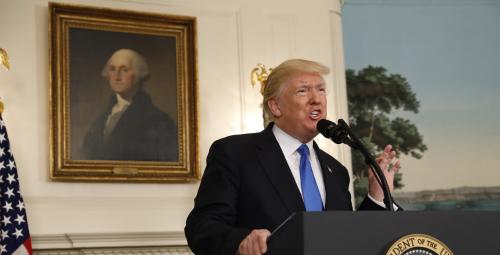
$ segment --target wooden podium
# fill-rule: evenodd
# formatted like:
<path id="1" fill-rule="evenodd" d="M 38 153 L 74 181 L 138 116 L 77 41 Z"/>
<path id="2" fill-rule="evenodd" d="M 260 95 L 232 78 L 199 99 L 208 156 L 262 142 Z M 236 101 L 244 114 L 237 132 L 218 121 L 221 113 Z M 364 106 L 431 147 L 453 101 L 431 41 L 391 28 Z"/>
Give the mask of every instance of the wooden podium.
<path id="1" fill-rule="evenodd" d="M 443 243 L 456 255 L 500 254 L 500 212 L 476 211 L 403 211 L 398 212 L 376 211 L 360 211 L 356 212 L 342 211 L 331 211 L 327 212 L 304 212 L 295 214 L 289 217 L 281 226 L 276 229 L 268 240 L 268 255 L 319 255 L 323 254 L 334 255 L 385 255 L 388 249 L 401 237 L 412 234 L 419 234 L 430 235 Z M 391 254 L 399 255 L 411 254 L 402 249 L 394 249 Z M 411 255 L 428 254 L 414 251 Z M 443 251 L 440 255 L 450 255 Z"/>

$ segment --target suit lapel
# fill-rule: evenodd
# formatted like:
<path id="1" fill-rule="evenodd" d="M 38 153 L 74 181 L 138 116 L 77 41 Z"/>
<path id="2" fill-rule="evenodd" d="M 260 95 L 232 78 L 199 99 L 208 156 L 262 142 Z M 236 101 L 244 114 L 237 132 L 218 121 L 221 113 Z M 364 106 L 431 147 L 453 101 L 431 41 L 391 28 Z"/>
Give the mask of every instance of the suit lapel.
<path id="1" fill-rule="evenodd" d="M 314 141 L 313 146 L 320 164 L 321 169 L 323 177 L 323 179 L 325 190 L 325 210 L 328 210 L 334 203 L 334 194 L 333 196 L 334 182 L 333 175 L 332 173 L 333 169 L 329 168 L 324 157 L 324 156 L 316 143 Z"/>
<path id="2" fill-rule="evenodd" d="M 272 184 L 287 208 L 292 213 L 298 211 L 304 211 L 305 207 L 299 190 L 281 149 L 272 131 L 272 124 L 259 134 L 256 142 L 259 148 L 258 155 L 261 164 Z"/>
<path id="3" fill-rule="evenodd" d="M 316 152 L 321 167 L 325 189 L 326 198 L 325 199 L 325 210 L 345 210 L 350 207 L 341 201 L 345 201 L 344 197 L 346 192 L 347 191 L 343 190 L 344 186 L 340 184 L 338 180 L 345 178 L 340 175 L 340 171 L 333 166 L 329 166 L 325 157 L 325 152 L 319 149 L 318 145 L 314 142 L 313 146 Z"/>

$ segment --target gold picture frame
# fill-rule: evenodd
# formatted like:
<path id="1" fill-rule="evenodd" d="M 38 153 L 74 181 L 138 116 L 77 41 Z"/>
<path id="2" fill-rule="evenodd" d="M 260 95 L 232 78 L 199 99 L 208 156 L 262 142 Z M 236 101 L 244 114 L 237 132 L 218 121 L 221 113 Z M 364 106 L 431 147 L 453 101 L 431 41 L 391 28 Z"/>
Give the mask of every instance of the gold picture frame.
<path id="1" fill-rule="evenodd" d="M 198 117 L 196 31 L 196 17 L 137 12 L 133 11 L 49 3 L 50 73 L 50 179 L 57 181 L 144 182 L 185 182 L 197 180 L 200 174 L 198 134 Z"/>

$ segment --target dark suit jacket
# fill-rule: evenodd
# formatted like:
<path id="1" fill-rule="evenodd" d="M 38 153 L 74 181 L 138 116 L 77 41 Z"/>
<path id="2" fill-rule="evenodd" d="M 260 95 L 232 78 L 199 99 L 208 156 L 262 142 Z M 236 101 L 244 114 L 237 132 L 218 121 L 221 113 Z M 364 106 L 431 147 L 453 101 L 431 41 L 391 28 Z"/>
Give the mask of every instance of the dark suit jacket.
<path id="1" fill-rule="evenodd" d="M 84 159 L 105 160 L 128 160 L 151 161 L 178 161 L 177 140 L 177 129 L 173 121 L 168 115 L 157 108 L 152 102 L 150 96 L 141 90 L 139 90 L 134 97 L 131 103 L 125 111 L 117 123 L 115 128 L 109 136 L 108 141 L 104 141 L 104 129 L 107 118 L 116 102 L 116 96 L 112 97 L 109 105 L 105 112 L 94 121 L 87 133 L 82 147 Z"/>
<path id="2" fill-rule="evenodd" d="M 302 197 L 279 145 L 273 133 L 271 124 L 264 131 L 257 133 L 232 136 L 221 139 L 213 143 L 207 157 L 207 165 L 195 201 L 194 208 L 187 218 L 185 232 L 189 246 L 195 254 L 230 255 L 235 255 L 240 242 L 254 229 L 264 229 L 273 230 L 293 212 L 305 211 Z M 352 210 L 351 197 L 348 188 L 350 182 L 348 173 L 345 167 L 332 157 L 323 151 L 314 142 L 314 148 L 320 161 L 325 185 L 326 195 L 325 210 Z M 361 209 L 382 209 L 365 198 Z"/>

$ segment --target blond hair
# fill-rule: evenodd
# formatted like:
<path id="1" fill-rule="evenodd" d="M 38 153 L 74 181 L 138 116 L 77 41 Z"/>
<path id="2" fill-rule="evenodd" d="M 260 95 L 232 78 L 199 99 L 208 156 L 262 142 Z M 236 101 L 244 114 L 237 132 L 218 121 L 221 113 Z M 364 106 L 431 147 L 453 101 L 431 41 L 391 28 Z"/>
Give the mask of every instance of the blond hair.
<path id="1" fill-rule="evenodd" d="M 329 68 L 317 62 L 301 59 L 291 59 L 285 61 L 272 70 L 272 71 L 265 82 L 264 86 L 262 107 L 263 105 L 265 124 L 267 125 L 269 121 L 273 121 L 274 117 L 267 103 L 272 99 L 278 96 L 281 91 L 283 86 L 293 77 L 300 74 L 307 73 L 317 73 L 321 75 L 326 75 L 330 72 Z"/>

